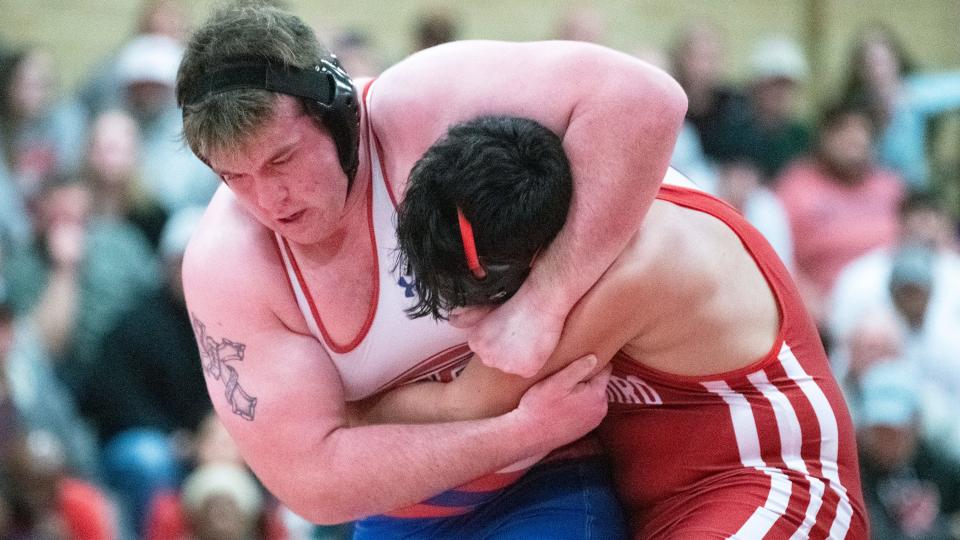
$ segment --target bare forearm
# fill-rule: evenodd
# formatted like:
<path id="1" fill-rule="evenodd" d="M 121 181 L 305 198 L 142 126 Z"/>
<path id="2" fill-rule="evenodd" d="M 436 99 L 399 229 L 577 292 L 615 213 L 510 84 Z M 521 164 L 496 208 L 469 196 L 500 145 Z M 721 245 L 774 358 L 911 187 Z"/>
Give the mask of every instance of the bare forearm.
<path id="1" fill-rule="evenodd" d="M 281 499 L 307 518 L 320 523 L 343 522 L 408 506 L 544 451 L 556 444 L 548 432 L 532 437 L 530 429 L 512 413 L 487 420 L 426 425 L 385 425 L 337 429 L 328 435 L 311 469 L 289 478 L 285 489 L 276 490 Z M 284 470 L 283 475 L 295 473 Z"/>
<path id="2" fill-rule="evenodd" d="M 644 95 L 632 96 L 622 82 L 615 81 L 598 90 L 595 98 L 576 106 L 563 138 L 575 181 L 574 197 L 566 225 L 536 266 L 524 287 L 543 305 L 554 305 L 565 314 L 596 281 L 621 251 L 635 232 L 656 195 L 668 166 L 675 141 L 683 120 L 685 100 L 679 86 L 665 75 L 643 79 Z M 641 90 L 635 88 L 632 94 L 639 94 Z"/>

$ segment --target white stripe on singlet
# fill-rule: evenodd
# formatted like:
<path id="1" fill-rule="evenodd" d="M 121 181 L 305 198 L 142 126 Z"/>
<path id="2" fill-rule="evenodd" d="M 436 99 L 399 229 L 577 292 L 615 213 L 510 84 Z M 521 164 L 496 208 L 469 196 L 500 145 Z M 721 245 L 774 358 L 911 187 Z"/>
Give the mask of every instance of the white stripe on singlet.
<path id="1" fill-rule="evenodd" d="M 700 383 L 709 391 L 721 397 L 729 408 L 733 424 L 735 437 L 742 464 L 762 472 L 771 478 L 770 492 L 763 506 L 756 509 L 750 517 L 731 538 L 749 539 L 762 538 L 785 512 L 791 496 L 792 483 L 780 469 L 767 466 L 761 456 L 758 430 L 751 406 L 746 397 L 730 388 L 723 380 Z"/>
<path id="2" fill-rule="evenodd" d="M 803 439 L 801 425 L 793 406 L 788 399 L 774 384 L 770 383 L 764 371 L 757 371 L 746 378 L 761 392 L 770 403 L 774 411 L 779 433 L 782 459 L 788 469 L 801 473 L 810 484 L 810 499 L 806 509 L 804 519 L 797 531 L 791 536 L 791 540 L 798 540 L 807 538 L 812 527 L 815 523 L 817 514 L 822 504 L 822 498 L 825 488 L 823 482 L 819 479 L 811 476 L 801 454 L 801 448 Z"/>
<path id="3" fill-rule="evenodd" d="M 821 438 L 820 459 L 823 476 L 827 479 L 830 487 L 839 497 L 835 518 L 830 528 L 829 539 L 844 539 L 849 528 L 853 512 L 846 489 L 841 483 L 837 461 L 838 457 L 839 428 L 832 408 L 824 393 L 810 375 L 806 373 L 788 346 L 784 344 L 779 356 L 780 361 L 789 377 L 797 384 L 813 408 L 819 425 Z"/>

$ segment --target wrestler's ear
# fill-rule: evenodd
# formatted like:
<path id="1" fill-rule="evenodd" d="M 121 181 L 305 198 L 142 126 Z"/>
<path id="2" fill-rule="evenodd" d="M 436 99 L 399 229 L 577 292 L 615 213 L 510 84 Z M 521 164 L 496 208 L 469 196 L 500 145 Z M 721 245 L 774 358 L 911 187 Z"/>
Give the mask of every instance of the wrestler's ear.
<path id="1" fill-rule="evenodd" d="M 459 328 L 464 329 L 472 327 L 478 323 L 482 319 L 493 310 L 497 306 L 486 305 L 481 306 L 474 306 L 458 307 L 451 310 L 448 317 L 450 325 Z"/>

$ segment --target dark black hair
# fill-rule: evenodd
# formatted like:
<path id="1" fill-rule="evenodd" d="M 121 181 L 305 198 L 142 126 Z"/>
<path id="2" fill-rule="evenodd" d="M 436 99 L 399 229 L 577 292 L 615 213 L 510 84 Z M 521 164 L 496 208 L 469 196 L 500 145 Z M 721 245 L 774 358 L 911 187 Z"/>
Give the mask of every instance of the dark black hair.
<path id="1" fill-rule="evenodd" d="M 539 249 L 545 249 L 564 225 L 571 200 L 573 185 L 569 164 L 558 136 L 534 120 L 512 117 L 482 117 L 453 126 L 412 168 L 406 193 L 398 210 L 399 267 L 413 274 L 419 302 L 407 311 L 412 318 L 428 315 L 441 319 L 452 308 L 463 304 L 465 280 L 474 279 L 467 266 L 456 213 L 459 207 L 472 225 L 478 255 L 485 264 L 529 265 Z M 512 294 L 515 290 L 506 291 L 505 298 Z"/>

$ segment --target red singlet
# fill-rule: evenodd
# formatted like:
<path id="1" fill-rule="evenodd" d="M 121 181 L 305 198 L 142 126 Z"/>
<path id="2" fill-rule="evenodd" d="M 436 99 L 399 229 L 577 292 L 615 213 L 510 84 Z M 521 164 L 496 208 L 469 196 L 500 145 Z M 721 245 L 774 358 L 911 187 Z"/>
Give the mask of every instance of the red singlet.
<path id="1" fill-rule="evenodd" d="M 782 320 L 776 343 L 765 357 L 742 369 L 712 376 L 688 377 L 669 374 L 644 367 L 622 353 L 613 359 L 614 374 L 608 389 L 610 412 L 599 430 L 613 461 L 615 482 L 635 537 L 665 539 L 736 538 L 751 539 L 838 538 L 867 539 L 867 526 L 860 485 L 854 430 L 841 392 L 832 375 L 818 334 L 786 269 L 764 238 L 730 206 L 700 191 L 664 185 L 657 198 L 719 218 L 738 235 L 767 280 L 779 304 Z"/>

